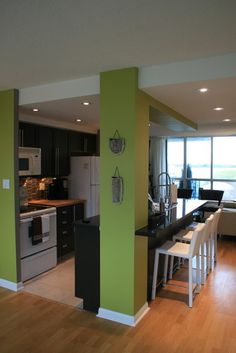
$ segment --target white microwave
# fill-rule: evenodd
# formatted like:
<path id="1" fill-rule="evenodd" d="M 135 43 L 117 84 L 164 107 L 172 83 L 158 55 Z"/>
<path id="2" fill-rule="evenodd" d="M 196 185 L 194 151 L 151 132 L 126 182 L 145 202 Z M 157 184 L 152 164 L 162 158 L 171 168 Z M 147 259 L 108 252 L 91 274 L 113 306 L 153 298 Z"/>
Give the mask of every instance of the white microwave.
<path id="1" fill-rule="evenodd" d="M 19 175 L 22 176 L 26 176 L 41 175 L 41 149 L 39 148 L 23 147 L 19 147 Z"/>

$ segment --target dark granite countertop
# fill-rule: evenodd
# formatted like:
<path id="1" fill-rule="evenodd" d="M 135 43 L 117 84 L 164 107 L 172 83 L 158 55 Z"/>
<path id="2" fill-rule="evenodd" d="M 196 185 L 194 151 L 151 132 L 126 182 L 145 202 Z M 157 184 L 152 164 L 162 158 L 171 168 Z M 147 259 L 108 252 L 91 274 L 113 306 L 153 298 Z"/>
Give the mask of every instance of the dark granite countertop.
<path id="1" fill-rule="evenodd" d="M 178 199 L 176 204 L 172 205 L 172 206 L 166 213 L 167 215 L 164 223 L 159 226 L 151 228 L 147 225 L 135 231 L 135 235 L 151 237 L 157 238 L 160 234 L 164 234 L 167 231 L 169 231 L 171 227 L 176 226 L 178 229 L 178 223 L 183 223 L 184 219 L 191 215 L 198 210 L 208 202 L 206 200 L 184 199 Z"/>

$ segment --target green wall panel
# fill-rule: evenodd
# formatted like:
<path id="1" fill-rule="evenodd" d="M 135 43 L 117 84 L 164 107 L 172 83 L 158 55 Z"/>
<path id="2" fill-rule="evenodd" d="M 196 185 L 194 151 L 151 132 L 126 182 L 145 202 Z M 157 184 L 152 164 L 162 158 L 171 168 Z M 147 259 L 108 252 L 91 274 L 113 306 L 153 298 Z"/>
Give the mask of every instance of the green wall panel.
<path id="1" fill-rule="evenodd" d="M 134 235 L 136 227 L 145 225 L 147 220 L 147 208 L 148 134 L 148 111 L 147 102 L 140 93 L 138 89 L 138 72 L 136 68 L 127 69 L 101 73 L 101 93 L 100 97 L 101 111 L 100 125 L 101 137 L 101 220 L 101 302 L 100 307 L 130 315 L 134 315 L 146 301 L 146 272 L 147 240 L 138 241 Z M 117 165 L 124 182 L 124 198 L 121 204 L 112 203 L 111 179 L 114 174 Z M 114 135 L 116 128 L 126 141 L 126 146 L 123 154 L 115 155 L 109 150 L 109 139 Z M 135 274 L 140 270 L 139 276 Z"/>
<path id="2" fill-rule="evenodd" d="M 17 140 L 16 135 L 17 127 L 16 129 L 17 121 L 16 113 L 17 99 L 17 93 L 14 89 L 8 91 L 0 92 L 0 184 L 0 245 L 0 278 L 6 280 L 17 283 L 17 256 L 16 233 L 17 218 L 16 215 L 16 190 L 15 186 L 16 180 L 15 176 L 16 148 L 16 144 Z M 10 189 L 3 189 L 2 184 L 3 179 L 10 179 Z"/>

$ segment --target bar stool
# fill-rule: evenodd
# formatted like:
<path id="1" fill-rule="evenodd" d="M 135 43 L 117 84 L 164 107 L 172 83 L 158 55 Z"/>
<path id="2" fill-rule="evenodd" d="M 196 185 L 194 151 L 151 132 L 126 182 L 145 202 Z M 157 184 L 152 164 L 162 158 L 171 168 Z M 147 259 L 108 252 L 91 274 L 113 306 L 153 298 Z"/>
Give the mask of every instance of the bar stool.
<path id="1" fill-rule="evenodd" d="M 211 237 L 210 250 L 211 265 L 210 267 L 213 272 L 214 270 L 215 262 L 217 262 L 217 244 L 218 226 L 219 220 L 222 213 L 222 207 L 220 207 L 214 214 L 214 221 L 213 221 Z"/>
<path id="2" fill-rule="evenodd" d="M 201 271 L 201 284 L 205 284 L 205 278 L 204 273 L 206 273 L 206 277 L 209 273 L 209 271 L 211 266 L 211 262 L 210 243 L 212 235 L 212 230 L 214 218 L 213 214 L 206 219 L 205 224 L 206 226 L 202 238 L 200 246 Z M 194 230 L 194 229 L 198 229 L 198 228 L 202 223 L 197 223 L 193 226 L 187 227 L 172 237 L 173 241 L 185 242 L 187 243 L 191 242 Z M 169 271 L 173 273 L 173 263 Z M 178 260 L 180 267 L 180 257 Z"/>
<path id="3" fill-rule="evenodd" d="M 214 271 L 215 262 L 217 261 L 217 239 L 218 231 L 217 233 L 219 220 L 222 213 L 222 207 L 219 207 L 217 211 L 210 216 L 214 216 L 209 236 L 208 242 L 206 242 L 207 253 L 208 259 L 208 274 L 209 272 L 210 271 Z M 194 222 L 187 228 L 192 229 L 193 229 L 200 223 Z"/>
<path id="4" fill-rule="evenodd" d="M 206 225 L 203 223 L 196 228 L 193 232 L 191 241 L 189 244 L 180 242 L 170 241 L 165 242 L 162 246 L 155 249 L 155 255 L 153 276 L 152 291 L 152 299 L 155 299 L 156 293 L 157 278 L 159 261 L 159 254 L 165 255 L 164 272 L 164 276 L 163 283 L 166 284 L 167 280 L 167 276 L 168 258 L 169 256 L 174 259 L 174 257 L 180 257 L 188 260 L 188 289 L 189 303 L 189 307 L 192 307 L 193 303 L 193 294 L 200 285 L 199 264 L 199 252 L 200 246 Z M 193 258 L 196 257 L 197 261 L 197 284 L 193 290 Z"/>

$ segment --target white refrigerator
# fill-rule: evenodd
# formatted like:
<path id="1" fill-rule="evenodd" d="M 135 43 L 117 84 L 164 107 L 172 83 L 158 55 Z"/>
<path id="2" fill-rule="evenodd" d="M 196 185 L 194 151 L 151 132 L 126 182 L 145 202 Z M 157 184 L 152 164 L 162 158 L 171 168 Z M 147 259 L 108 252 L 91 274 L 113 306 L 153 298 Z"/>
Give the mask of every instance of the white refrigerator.
<path id="1" fill-rule="evenodd" d="M 85 199 L 85 216 L 86 218 L 95 216 L 99 214 L 99 157 L 93 156 L 72 156 L 70 161 L 71 163 L 71 172 L 68 179 L 68 186 L 69 198 L 76 199 Z"/>

